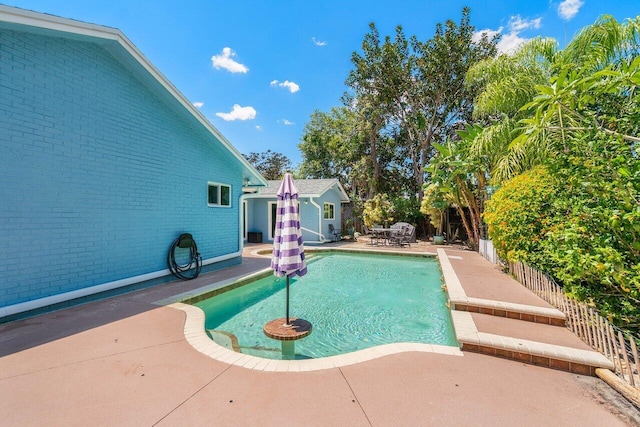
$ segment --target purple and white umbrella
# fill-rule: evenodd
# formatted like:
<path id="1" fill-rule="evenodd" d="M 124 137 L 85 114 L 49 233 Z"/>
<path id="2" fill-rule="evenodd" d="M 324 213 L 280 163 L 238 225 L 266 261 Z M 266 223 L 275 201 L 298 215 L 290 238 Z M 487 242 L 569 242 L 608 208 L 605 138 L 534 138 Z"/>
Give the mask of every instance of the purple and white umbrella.
<path id="1" fill-rule="evenodd" d="M 271 265 L 275 275 L 279 277 L 286 276 L 286 324 L 289 325 L 289 287 L 290 277 L 295 275 L 304 276 L 307 272 L 298 207 L 298 191 L 290 173 L 286 173 L 277 194 L 277 200 L 276 223 Z"/>

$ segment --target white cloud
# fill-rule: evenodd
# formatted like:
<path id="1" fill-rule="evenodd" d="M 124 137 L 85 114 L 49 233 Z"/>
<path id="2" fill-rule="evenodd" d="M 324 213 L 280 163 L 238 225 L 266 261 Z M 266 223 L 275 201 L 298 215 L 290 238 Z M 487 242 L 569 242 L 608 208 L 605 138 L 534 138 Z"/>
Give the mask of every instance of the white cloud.
<path id="1" fill-rule="evenodd" d="M 517 48 L 528 40 L 523 38 L 519 37 L 517 32 L 513 32 L 502 36 L 500 40 L 497 45 L 497 48 L 500 53 L 509 53 L 515 51 Z"/>
<path id="2" fill-rule="evenodd" d="M 204 106 L 204 103 L 202 102 L 193 102 L 193 106 L 197 107 L 195 108 L 200 108 Z"/>
<path id="3" fill-rule="evenodd" d="M 511 16 L 507 25 L 508 33 L 504 34 L 503 32 L 505 29 L 501 25 L 497 30 L 485 29 L 473 33 L 472 40 L 477 43 L 485 33 L 489 39 L 500 33 L 501 37 L 497 45 L 497 49 L 499 53 L 507 53 L 512 52 L 517 49 L 520 45 L 527 41 L 528 39 L 521 37 L 520 32 L 531 29 L 537 29 L 541 27 L 542 22 L 541 18 L 531 20 L 523 18 L 519 15 Z"/>
<path id="4" fill-rule="evenodd" d="M 563 19 L 567 21 L 573 18 L 577 14 L 584 3 L 582 0 L 564 0 L 559 4 L 558 9 L 558 15 Z"/>
<path id="5" fill-rule="evenodd" d="M 519 33 L 521 31 L 531 28 L 536 29 L 540 28 L 541 24 L 541 17 L 533 20 L 524 19 L 519 16 L 521 15 L 515 15 L 510 18 L 508 25 L 510 31 Z"/>
<path id="6" fill-rule="evenodd" d="M 255 130 L 262 131 L 262 127 L 258 125 L 254 127 L 257 129 Z"/>
<path id="7" fill-rule="evenodd" d="M 290 121 L 286 119 L 282 119 L 284 120 L 279 120 L 278 123 L 281 123 L 287 126 L 290 126 L 295 124 L 295 123 Z"/>
<path id="8" fill-rule="evenodd" d="M 481 39 L 484 34 L 486 34 L 489 40 L 496 35 L 501 34 L 503 30 L 503 27 L 501 27 L 497 30 L 485 29 L 477 31 L 472 35 L 472 40 L 474 43 L 478 43 Z"/>
<path id="9" fill-rule="evenodd" d="M 233 73 L 247 73 L 249 69 L 244 65 L 239 63 L 232 59 L 236 55 L 230 47 L 225 47 L 220 54 L 212 56 L 211 58 L 214 69 L 224 69 Z"/>
<path id="10" fill-rule="evenodd" d="M 299 85 L 293 82 L 286 80 L 283 82 L 279 82 L 278 80 L 274 80 L 270 82 L 271 87 L 272 86 L 277 86 L 284 87 L 288 88 L 291 93 L 294 93 L 300 90 L 300 89 Z"/>
<path id="11" fill-rule="evenodd" d="M 234 104 L 232 111 L 228 113 L 221 113 L 223 112 L 216 113 L 216 115 L 226 121 L 243 120 L 248 120 L 255 119 L 256 115 L 256 110 L 250 106 L 242 107 L 238 104 Z"/>
<path id="12" fill-rule="evenodd" d="M 323 41 L 316 40 L 316 39 L 317 38 L 313 37 L 312 38 L 313 43 L 317 46 L 326 46 L 327 44 L 327 42 Z"/>

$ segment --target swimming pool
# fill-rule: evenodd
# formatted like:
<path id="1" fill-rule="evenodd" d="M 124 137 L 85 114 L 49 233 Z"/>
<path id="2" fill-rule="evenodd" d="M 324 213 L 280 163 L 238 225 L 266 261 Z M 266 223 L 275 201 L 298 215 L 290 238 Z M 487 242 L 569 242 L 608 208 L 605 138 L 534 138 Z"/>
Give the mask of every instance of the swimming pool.
<path id="1" fill-rule="evenodd" d="M 294 278 L 291 283 L 290 316 L 306 319 L 313 324 L 313 331 L 310 336 L 295 342 L 296 359 L 318 358 L 347 353 L 389 343 L 410 342 L 457 346 L 449 311 L 446 305 L 447 297 L 442 288 L 442 280 L 437 260 L 433 258 L 343 253 L 316 253 L 309 257 L 309 273 L 301 278 Z M 270 359 L 282 359 L 280 343 L 265 336 L 262 329 L 268 321 L 284 316 L 285 304 L 285 280 L 269 274 L 267 277 L 195 303 L 205 312 L 205 327 L 210 337 L 218 344 L 242 353 Z"/>

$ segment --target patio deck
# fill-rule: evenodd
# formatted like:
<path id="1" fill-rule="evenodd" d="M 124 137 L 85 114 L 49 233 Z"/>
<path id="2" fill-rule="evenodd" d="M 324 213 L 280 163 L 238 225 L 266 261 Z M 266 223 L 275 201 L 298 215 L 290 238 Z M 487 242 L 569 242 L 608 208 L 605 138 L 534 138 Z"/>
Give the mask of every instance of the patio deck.
<path id="1" fill-rule="evenodd" d="M 267 267 L 270 260 L 255 254 L 256 245 L 247 246 L 242 265 L 204 275 L 191 282 L 175 282 L 18 321 L 0 325 L 0 409 L 5 425 L 213 425 L 375 425 L 575 425 L 592 426 L 637 425 L 640 421 L 638 411 L 600 379 L 473 352 L 463 350 L 461 357 L 425 352 L 407 352 L 392 354 L 356 364 L 305 372 L 272 372 L 249 369 L 212 359 L 193 348 L 184 337 L 185 312 L 153 304 L 158 300 Z M 446 248 L 446 254 L 467 298 L 548 309 L 517 283 L 472 252 Z M 472 311 L 458 312 L 473 319 L 477 332 L 587 350 L 559 327 Z M 403 250 L 435 253 L 437 248 L 421 241 Z M 326 246 L 366 248 L 361 242 L 344 242 Z"/>

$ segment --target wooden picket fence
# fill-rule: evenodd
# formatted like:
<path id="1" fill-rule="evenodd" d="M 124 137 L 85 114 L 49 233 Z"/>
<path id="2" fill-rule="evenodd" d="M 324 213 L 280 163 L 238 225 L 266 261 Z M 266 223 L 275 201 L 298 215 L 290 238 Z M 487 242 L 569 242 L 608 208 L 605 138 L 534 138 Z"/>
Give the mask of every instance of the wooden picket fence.
<path id="1" fill-rule="evenodd" d="M 531 291 L 566 314 L 567 318 L 567 327 L 586 343 L 612 361 L 615 366 L 615 373 L 628 384 L 640 390 L 640 377 L 639 372 L 640 362 L 636 345 L 637 337 L 625 337 L 622 331 L 614 326 L 605 318 L 599 315 L 596 310 L 586 304 L 578 302 L 567 297 L 560 286 L 549 276 L 531 267 L 521 263 L 509 263 L 508 270 L 517 280 Z"/>
<path id="2" fill-rule="evenodd" d="M 640 389 L 640 361 L 636 344 L 640 341 L 637 337 L 625 335 L 621 330 L 613 325 L 592 307 L 569 298 L 564 293 L 561 287 L 548 275 L 536 269 L 521 263 L 508 263 L 508 270 L 520 283 L 549 303 L 565 313 L 567 319 L 566 326 L 586 343 L 613 362 L 617 376 L 636 389 Z M 487 240 L 481 240 L 479 253 L 487 260 L 497 265 L 502 265 L 506 263 L 498 257 L 491 241 Z"/>

